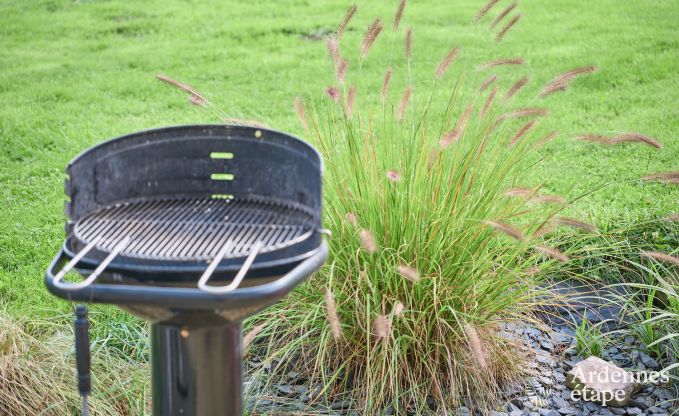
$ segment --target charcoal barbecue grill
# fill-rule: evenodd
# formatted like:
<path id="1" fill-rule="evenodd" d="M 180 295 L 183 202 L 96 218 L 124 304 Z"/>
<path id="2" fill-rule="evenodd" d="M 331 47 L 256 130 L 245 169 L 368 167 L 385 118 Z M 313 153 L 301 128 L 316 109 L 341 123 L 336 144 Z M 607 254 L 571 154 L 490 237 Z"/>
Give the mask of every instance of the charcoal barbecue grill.
<path id="1" fill-rule="evenodd" d="M 324 263 L 328 254 L 321 227 L 321 187 L 322 159 L 313 147 L 287 134 L 253 127 L 204 125 L 171 127 L 141 132 L 117 138 L 93 147 L 76 157 L 67 167 L 66 240 L 46 273 L 46 286 L 55 295 L 71 301 L 114 304 L 151 322 L 153 415 L 216 416 L 242 415 L 241 320 L 279 300 Z M 76 280 L 67 277 L 71 270 L 81 276 Z"/>

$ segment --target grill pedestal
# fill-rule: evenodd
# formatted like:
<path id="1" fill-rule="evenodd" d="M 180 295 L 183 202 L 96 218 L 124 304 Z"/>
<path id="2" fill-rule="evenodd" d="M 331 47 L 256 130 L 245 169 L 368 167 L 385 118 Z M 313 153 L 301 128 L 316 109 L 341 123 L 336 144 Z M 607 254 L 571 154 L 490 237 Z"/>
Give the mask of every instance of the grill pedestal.
<path id="1" fill-rule="evenodd" d="M 239 416 L 243 415 L 242 390 L 242 338 L 241 323 L 220 321 L 211 313 L 188 313 L 175 316 L 180 323 L 153 323 L 151 331 L 151 349 L 153 404 L 153 415 L 164 416 Z"/>

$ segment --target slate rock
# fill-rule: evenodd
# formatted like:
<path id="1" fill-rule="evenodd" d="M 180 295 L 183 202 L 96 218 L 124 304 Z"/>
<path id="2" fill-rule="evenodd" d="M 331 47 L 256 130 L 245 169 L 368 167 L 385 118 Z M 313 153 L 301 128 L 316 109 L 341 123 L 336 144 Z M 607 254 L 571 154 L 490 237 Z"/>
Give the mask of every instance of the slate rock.
<path id="1" fill-rule="evenodd" d="M 588 400 L 617 407 L 622 407 L 626 406 L 634 394 L 640 389 L 641 385 L 634 380 L 632 374 L 622 369 L 595 356 L 592 356 L 577 364 L 566 375 L 566 385 L 572 390 L 576 390 Z"/>

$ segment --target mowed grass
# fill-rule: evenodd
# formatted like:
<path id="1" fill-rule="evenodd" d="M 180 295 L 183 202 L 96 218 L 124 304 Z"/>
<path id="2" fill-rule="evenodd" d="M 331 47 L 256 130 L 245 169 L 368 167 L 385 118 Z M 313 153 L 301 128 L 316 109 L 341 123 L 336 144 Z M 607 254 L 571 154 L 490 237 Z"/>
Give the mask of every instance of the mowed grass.
<path id="1" fill-rule="evenodd" d="M 334 80 L 321 34 L 336 27 L 350 1 L 228 1 L 209 3 L 194 1 L 3 1 L 0 6 L 0 192 L 2 199 L 0 223 L 0 300 L 12 314 L 46 317 L 69 310 L 67 305 L 48 294 L 42 283 L 44 270 L 63 240 L 63 170 L 68 161 L 84 149 L 109 138 L 142 129 L 175 124 L 220 122 L 202 109 L 189 105 L 184 95 L 161 84 L 152 77 L 161 72 L 188 83 L 209 94 L 213 101 L 235 117 L 260 119 L 279 130 L 302 134 L 291 102 L 298 93 L 319 94 Z M 453 45 L 463 49 L 456 66 L 472 66 L 491 59 L 522 56 L 528 65 L 496 70 L 504 89 L 525 73 L 532 79 L 516 100 L 532 106 L 548 105 L 554 115 L 540 125 L 540 131 L 559 130 L 562 136 L 540 151 L 549 163 L 526 159 L 526 184 L 545 183 L 546 191 L 574 198 L 598 187 L 598 191 L 576 202 L 578 215 L 604 226 L 662 217 L 678 210 L 679 188 L 639 181 L 644 174 L 679 169 L 679 37 L 676 32 L 679 2 L 662 0 L 640 2 L 555 0 L 547 2 L 520 1 L 518 9 L 524 17 L 497 46 L 485 20 L 475 25 L 472 17 L 485 1 L 466 0 L 453 2 L 427 1 L 409 3 L 402 25 L 416 26 L 413 76 L 420 82 L 430 81 L 437 63 Z M 362 2 L 343 43 L 352 67 L 358 65 L 357 55 L 362 31 L 378 15 L 385 20 L 387 28 L 378 42 L 390 43 L 392 49 L 402 49 L 402 33 L 391 34 L 390 24 L 397 1 Z M 389 48 L 376 48 L 362 65 L 359 89 L 379 93 L 385 67 L 394 67 L 394 95 L 404 86 L 408 75 L 404 59 L 389 59 Z M 575 134 L 612 132 L 640 131 L 665 143 L 659 151 L 636 143 L 610 147 L 573 141 Z M 534 98 L 540 88 L 556 74 L 586 64 L 597 64 L 600 72 L 576 80 L 571 90 L 540 100 Z"/>

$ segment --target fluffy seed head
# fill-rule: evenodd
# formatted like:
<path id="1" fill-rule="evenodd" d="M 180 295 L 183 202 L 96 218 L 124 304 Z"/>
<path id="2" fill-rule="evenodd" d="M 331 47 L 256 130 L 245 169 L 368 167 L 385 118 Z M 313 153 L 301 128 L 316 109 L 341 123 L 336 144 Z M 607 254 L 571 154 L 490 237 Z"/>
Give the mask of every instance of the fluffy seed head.
<path id="1" fill-rule="evenodd" d="M 202 103 L 198 105 L 204 105 L 208 101 L 205 96 L 192 87 L 187 84 L 182 83 L 176 80 L 161 74 L 159 74 L 155 77 L 162 82 L 166 83 L 179 89 L 191 95 L 196 101 Z"/>
<path id="2" fill-rule="evenodd" d="M 374 238 L 372 233 L 366 229 L 362 229 L 359 234 L 361 244 L 364 250 L 370 254 L 374 254 L 377 250 L 377 245 Z"/>
<path id="3" fill-rule="evenodd" d="M 461 137 L 465 130 L 469 120 L 473 112 L 474 108 L 472 104 L 469 104 L 463 113 L 458 119 L 455 127 L 450 132 L 446 133 L 439 143 L 441 149 L 445 149 L 448 145 L 454 141 L 456 141 Z"/>
<path id="4" fill-rule="evenodd" d="M 348 60 L 346 59 L 341 59 L 338 65 L 337 66 L 336 75 L 339 83 L 343 83 L 345 78 L 346 72 L 348 68 Z"/>
<path id="5" fill-rule="evenodd" d="M 500 59 L 484 63 L 478 66 L 477 67 L 477 71 L 481 71 L 487 69 L 498 66 L 511 65 L 522 65 L 526 62 L 521 58 L 507 58 L 505 59 Z"/>
<path id="6" fill-rule="evenodd" d="M 352 212 L 350 212 L 346 214 L 346 218 L 349 223 L 354 226 L 358 226 L 358 219 L 356 214 Z"/>
<path id="7" fill-rule="evenodd" d="M 394 183 L 398 182 L 402 179 L 401 176 L 398 171 L 394 170 L 389 170 L 386 175 L 389 180 Z"/>
<path id="8" fill-rule="evenodd" d="M 638 142 L 643 143 L 655 148 L 661 148 L 663 147 L 662 143 L 658 142 L 658 141 L 647 136 L 639 133 L 624 133 L 614 138 L 616 143 L 629 142 Z"/>
<path id="9" fill-rule="evenodd" d="M 386 99 L 388 94 L 390 81 L 392 74 L 392 68 L 390 67 L 386 70 L 383 82 L 381 94 L 382 102 L 383 106 L 386 102 Z"/>
<path id="10" fill-rule="evenodd" d="M 325 91 L 327 96 L 331 99 L 336 102 L 338 102 L 340 97 L 340 91 L 335 87 L 327 87 Z"/>
<path id="11" fill-rule="evenodd" d="M 545 246 L 537 246 L 535 249 L 540 252 L 549 257 L 554 259 L 565 263 L 569 261 L 569 257 L 562 252 L 554 248 L 549 247 Z"/>
<path id="12" fill-rule="evenodd" d="M 645 176 L 642 179 L 646 181 L 658 181 L 675 184 L 679 184 L 679 171 L 674 172 L 665 172 L 657 173 Z"/>
<path id="13" fill-rule="evenodd" d="M 491 107 L 496 96 L 498 91 L 497 87 L 494 87 L 489 94 L 480 112 L 480 116 L 483 117 Z"/>
<path id="14" fill-rule="evenodd" d="M 553 195 L 538 195 L 533 197 L 527 201 L 534 204 L 545 203 L 551 203 L 564 204 L 566 203 L 565 199 L 559 196 Z"/>
<path id="15" fill-rule="evenodd" d="M 416 269 L 409 266 L 405 264 L 401 263 L 398 267 L 398 271 L 399 275 L 415 283 L 419 282 L 420 278 L 419 272 Z"/>
<path id="16" fill-rule="evenodd" d="M 517 2 L 513 2 L 508 6 L 494 19 L 490 25 L 490 29 L 494 29 L 497 24 L 501 21 L 517 6 Z"/>
<path id="17" fill-rule="evenodd" d="M 675 222 L 679 222 L 679 214 L 674 214 L 665 218 L 665 221 Z"/>
<path id="18" fill-rule="evenodd" d="M 242 347 L 244 351 L 248 349 L 248 348 L 254 340 L 262 331 L 265 327 L 266 324 L 261 324 L 256 326 L 246 334 L 243 338 Z"/>
<path id="19" fill-rule="evenodd" d="M 405 53 L 406 59 L 410 60 L 412 57 L 412 41 L 413 41 L 412 37 L 413 35 L 412 28 L 409 27 L 406 32 L 405 39 Z"/>
<path id="20" fill-rule="evenodd" d="M 298 96 L 294 100 L 294 107 L 299 119 L 300 123 L 305 130 L 308 130 L 308 123 L 305 110 L 302 98 Z"/>
<path id="21" fill-rule="evenodd" d="M 531 120 L 524 125 L 515 135 L 511 141 L 509 145 L 509 147 L 513 147 L 527 132 L 534 128 L 537 122 L 537 120 Z"/>
<path id="22" fill-rule="evenodd" d="M 576 140 L 594 142 L 609 145 L 617 144 L 614 138 L 609 137 L 601 135 L 591 134 L 582 135 L 576 136 Z"/>
<path id="23" fill-rule="evenodd" d="M 510 188 L 505 191 L 504 195 L 511 197 L 517 197 L 526 198 L 534 194 L 535 190 L 536 189 L 519 187 L 513 187 L 515 188 Z"/>
<path id="24" fill-rule="evenodd" d="M 347 93 L 346 105 L 345 109 L 346 115 L 349 119 L 352 116 L 354 103 L 355 101 L 356 93 L 356 89 L 354 85 L 352 85 L 349 89 Z"/>
<path id="25" fill-rule="evenodd" d="M 591 232 L 593 233 L 598 232 L 598 228 L 594 225 L 588 223 L 574 218 L 566 217 L 557 217 L 552 220 L 555 224 L 562 226 L 567 226 L 581 229 L 585 231 Z"/>
<path id="26" fill-rule="evenodd" d="M 366 32 L 362 41 L 361 49 L 360 53 L 361 57 L 361 60 L 365 59 L 372 46 L 379 35 L 383 29 L 383 25 L 380 19 L 378 18 L 369 26 Z"/>
<path id="27" fill-rule="evenodd" d="M 549 110 L 542 108 L 522 108 L 524 109 L 519 109 L 503 114 L 498 117 L 498 122 L 506 119 L 520 118 L 529 117 L 545 117 L 549 115 Z"/>
<path id="28" fill-rule="evenodd" d="M 522 15 L 522 14 L 519 13 L 514 16 L 502 29 L 496 36 L 496 42 L 500 42 L 504 37 L 509 30 L 521 19 Z"/>
<path id="29" fill-rule="evenodd" d="M 504 100 L 507 101 L 526 85 L 529 80 L 529 76 L 525 76 L 517 80 L 507 92 L 504 97 Z"/>
<path id="30" fill-rule="evenodd" d="M 393 22 L 393 30 L 396 31 L 398 30 L 403 14 L 405 6 L 406 6 L 406 0 L 401 0 L 399 3 Z"/>
<path id="31" fill-rule="evenodd" d="M 400 316 L 403 312 L 405 308 L 405 307 L 402 302 L 398 302 L 394 307 L 393 311 L 392 312 L 393 316 Z"/>
<path id="32" fill-rule="evenodd" d="M 373 335 L 378 338 L 383 339 L 389 336 L 391 329 L 391 324 L 388 316 L 384 315 L 380 315 L 373 321 Z"/>
<path id="33" fill-rule="evenodd" d="M 664 262 L 671 263 L 675 265 L 679 266 L 679 258 L 663 253 L 659 252 L 651 251 L 641 251 L 640 254 L 641 256 Z"/>
<path id="34" fill-rule="evenodd" d="M 492 221 L 488 220 L 483 222 L 495 230 L 511 237 L 519 241 L 524 241 L 525 238 L 522 232 L 514 228 L 503 222 L 499 221 Z"/>
<path id="35" fill-rule="evenodd" d="M 596 72 L 597 68 L 592 65 L 573 69 L 557 76 L 548 83 L 539 94 L 541 97 L 545 97 L 555 92 L 568 89 L 573 79 L 580 75 Z"/>
<path id="36" fill-rule="evenodd" d="M 356 12 L 357 11 L 357 7 L 354 3 L 347 11 L 342 21 L 339 25 L 336 31 L 335 36 L 337 40 L 341 39 L 350 21 Z"/>
<path id="37" fill-rule="evenodd" d="M 449 67 L 453 62 L 459 53 L 459 48 L 452 48 L 443 60 L 439 64 L 435 72 L 435 75 L 437 79 L 442 77 L 447 71 Z"/>
<path id="38" fill-rule="evenodd" d="M 486 15 L 500 0 L 490 0 L 476 13 L 475 18 L 475 20 L 478 21 Z"/>
<path id="39" fill-rule="evenodd" d="M 340 54 L 339 45 L 337 41 L 333 36 L 329 36 L 326 41 L 326 45 L 328 53 L 332 60 L 334 66 L 337 67 L 339 63 L 340 59 Z"/>
<path id="40" fill-rule="evenodd" d="M 466 337 L 471 354 L 479 368 L 484 369 L 488 368 L 487 358 L 487 354 L 482 340 L 477 331 L 474 327 L 469 324 L 465 324 L 463 329 Z"/>
<path id="41" fill-rule="evenodd" d="M 410 98 L 413 91 L 413 86 L 409 85 L 405 91 L 403 95 L 400 103 L 398 108 L 396 117 L 398 122 L 402 121 L 409 103 Z"/>
<path id="42" fill-rule="evenodd" d="M 335 339 L 341 339 L 342 332 L 338 316 L 337 311 L 336 305 L 333 293 L 329 287 L 326 290 L 325 302 L 326 312 L 328 322 L 332 334 Z"/>
<path id="43" fill-rule="evenodd" d="M 542 146 L 549 142 L 559 135 L 560 134 L 556 131 L 552 131 L 544 136 L 540 139 L 535 142 L 536 146 Z"/>
<path id="44" fill-rule="evenodd" d="M 485 80 L 484 81 L 479 88 L 479 92 L 483 92 L 489 86 L 496 81 L 497 77 L 498 76 L 494 74 L 492 75 L 491 75 Z"/>

